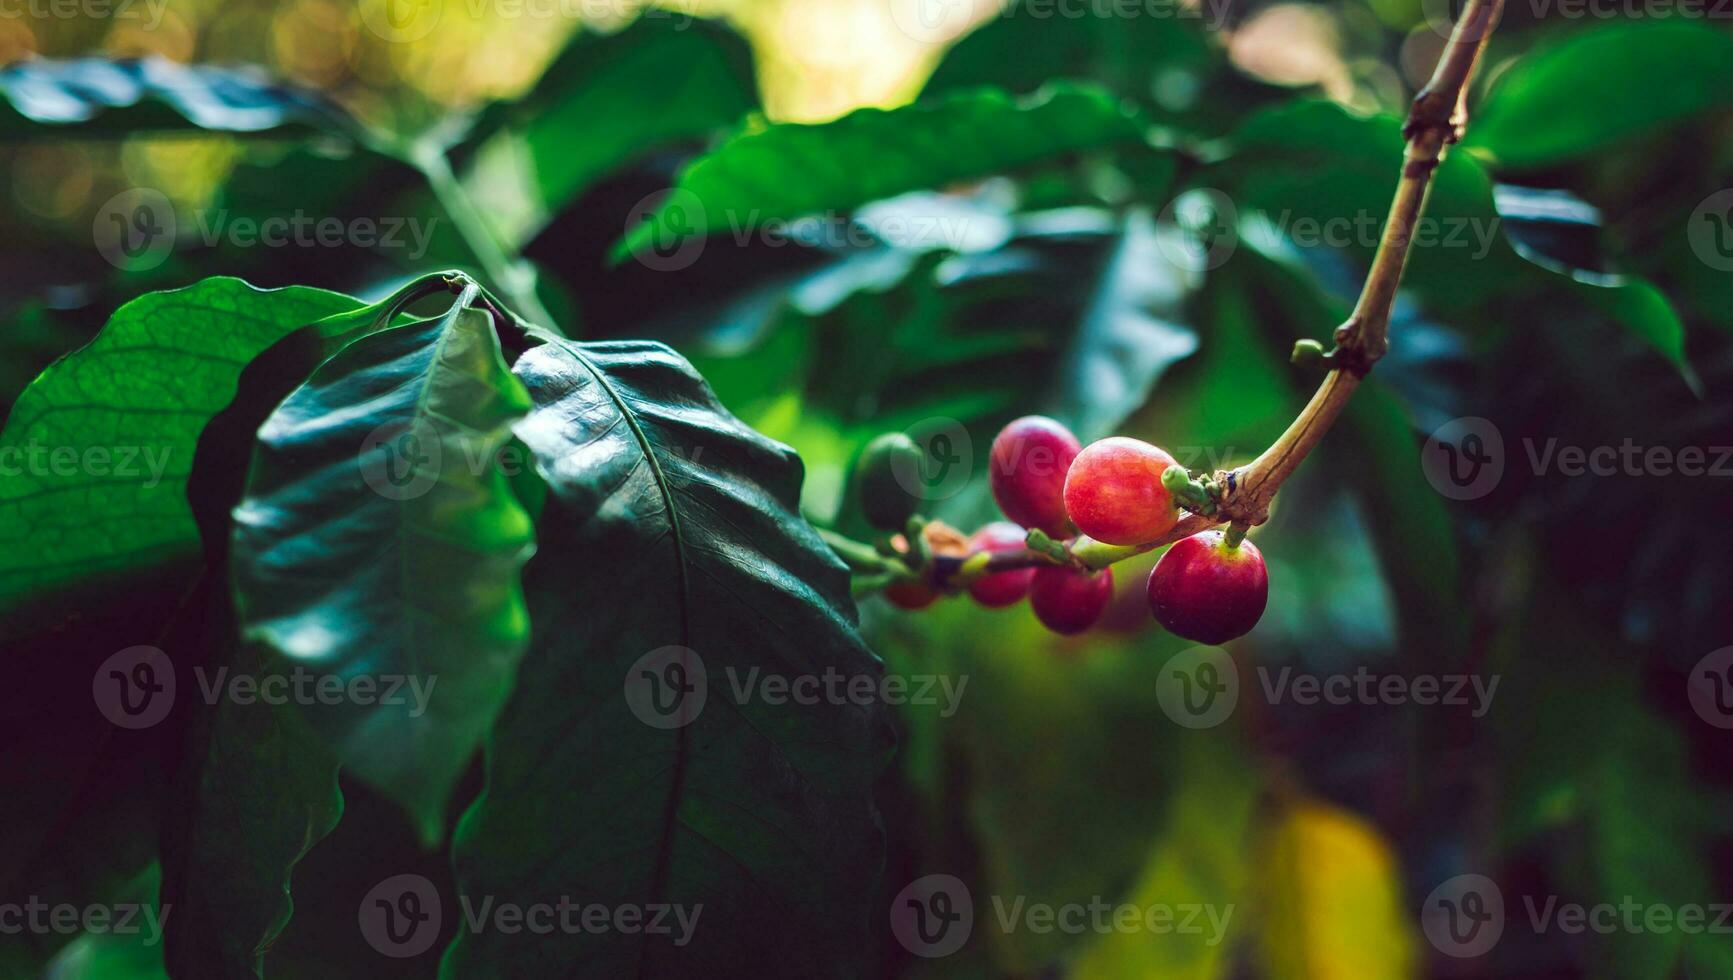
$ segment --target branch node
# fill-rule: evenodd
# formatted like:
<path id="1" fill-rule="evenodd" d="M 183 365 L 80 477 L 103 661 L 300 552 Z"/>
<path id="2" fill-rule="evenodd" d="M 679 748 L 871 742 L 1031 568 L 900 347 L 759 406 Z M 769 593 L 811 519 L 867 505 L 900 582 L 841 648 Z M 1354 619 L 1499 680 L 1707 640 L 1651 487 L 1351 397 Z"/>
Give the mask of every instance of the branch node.
<path id="1" fill-rule="evenodd" d="M 1457 96 L 1453 93 L 1442 92 L 1434 89 L 1429 85 L 1418 93 L 1413 101 L 1402 131 L 1405 140 L 1413 142 L 1429 131 L 1438 131 L 1442 141 L 1453 142 L 1458 135 L 1452 118 L 1457 108 Z"/>

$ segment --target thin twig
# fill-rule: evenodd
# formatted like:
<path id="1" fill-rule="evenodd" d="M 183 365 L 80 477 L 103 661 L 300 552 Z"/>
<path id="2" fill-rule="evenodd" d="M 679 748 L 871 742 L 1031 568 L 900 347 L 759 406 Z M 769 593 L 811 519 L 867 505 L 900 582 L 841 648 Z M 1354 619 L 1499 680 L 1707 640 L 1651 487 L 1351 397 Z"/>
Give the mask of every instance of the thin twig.
<path id="1" fill-rule="evenodd" d="M 1331 369 L 1302 412 L 1267 450 L 1244 468 L 1215 473 L 1215 483 L 1223 490 L 1215 516 L 1188 513 L 1160 539 L 1130 547 L 1112 546 L 1080 538 L 1069 549 L 1074 567 L 1096 569 L 1159 548 L 1219 524 L 1236 521 L 1252 527 L 1263 524 L 1277 491 L 1328 433 L 1364 376 L 1386 352 L 1391 312 L 1432 177 L 1447 146 L 1460 140 L 1466 125 L 1466 91 L 1490 35 L 1502 12 L 1503 0 L 1468 0 L 1429 82 L 1414 99 L 1403 131 L 1406 141 L 1403 166 L 1389 214 L 1363 288 L 1350 319 L 1335 331 L 1336 348 L 1327 356 Z M 1056 560 L 1035 550 L 995 554 L 983 571 L 992 572 L 1054 564 Z M 941 583 L 947 566 L 937 568 Z"/>

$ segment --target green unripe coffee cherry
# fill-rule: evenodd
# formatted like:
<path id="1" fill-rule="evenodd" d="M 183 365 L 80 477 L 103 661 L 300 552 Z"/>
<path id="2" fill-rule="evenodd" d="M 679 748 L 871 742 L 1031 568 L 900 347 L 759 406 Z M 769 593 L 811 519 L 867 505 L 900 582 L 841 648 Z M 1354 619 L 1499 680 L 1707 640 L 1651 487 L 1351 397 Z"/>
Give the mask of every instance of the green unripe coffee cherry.
<path id="1" fill-rule="evenodd" d="M 855 485 L 862 512 L 869 524 L 882 531 L 902 531 L 919 508 L 920 499 L 907 488 L 917 486 L 922 460 L 921 448 L 904 433 L 888 433 L 875 438 L 864 450 L 855 470 Z"/>

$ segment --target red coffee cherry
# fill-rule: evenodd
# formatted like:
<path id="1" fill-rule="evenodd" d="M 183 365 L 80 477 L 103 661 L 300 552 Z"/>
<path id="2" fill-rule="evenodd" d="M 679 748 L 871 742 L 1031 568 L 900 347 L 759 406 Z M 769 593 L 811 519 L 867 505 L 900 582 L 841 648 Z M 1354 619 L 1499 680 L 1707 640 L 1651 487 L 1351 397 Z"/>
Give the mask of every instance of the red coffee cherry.
<path id="1" fill-rule="evenodd" d="M 969 590 L 973 598 L 982 605 L 991 608 L 1000 608 L 1016 604 L 1028 593 L 1036 568 L 1027 568 L 985 575 L 971 583 Z M 970 539 L 971 552 L 1009 552 L 1023 549 L 1027 533 L 1022 527 L 1008 522 L 994 522 L 981 527 Z"/>
<path id="2" fill-rule="evenodd" d="M 1267 605 L 1268 583 L 1265 563 L 1258 548 L 1248 540 L 1231 549 L 1222 530 L 1209 530 L 1174 543 L 1157 564 L 1148 580 L 1148 599 L 1155 618 L 1172 633 L 1195 642 L 1216 645 L 1249 633 L 1259 620 Z"/>
<path id="3" fill-rule="evenodd" d="M 1074 635 L 1086 631 L 1098 621 L 1112 597 L 1113 579 L 1111 568 L 1089 574 L 1060 566 L 1046 566 L 1036 570 L 1030 589 L 1030 603 L 1037 617 L 1049 630 L 1064 635 Z"/>
<path id="4" fill-rule="evenodd" d="M 1066 475 L 1082 447 L 1078 439 L 1058 421 L 1040 416 L 1029 416 L 1012 421 L 995 438 L 991 448 L 989 463 L 990 488 L 1001 510 L 1010 521 L 1027 528 L 1038 528 L 1055 538 L 1070 537 L 1074 532 L 1066 513 L 1064 494 Z"/>
<path id="5" fill-rule="evenodd" d="M 883 592 L 884 597 L 898 607 L 908 610 L 922 610 L 933 604 L 939 597 L 940 593 L 921 583 L 904 582 L 887 586 Z"/>
<path id="6" fill-rule="evenodd" d="M 1069 517 L 1083 533 L 1096 540 L 1113 545 L 1137 545 L 1157 539 L 1177 524 L 1178 510 L 1171 494 L 1160 480 L 1168 467 L 1179 465 L 1166 451 L 1148 443 L 1126 437 L 1113 437 L 1091 444 L 1076 457 L 1065 481 L 1064 498 Z"/>

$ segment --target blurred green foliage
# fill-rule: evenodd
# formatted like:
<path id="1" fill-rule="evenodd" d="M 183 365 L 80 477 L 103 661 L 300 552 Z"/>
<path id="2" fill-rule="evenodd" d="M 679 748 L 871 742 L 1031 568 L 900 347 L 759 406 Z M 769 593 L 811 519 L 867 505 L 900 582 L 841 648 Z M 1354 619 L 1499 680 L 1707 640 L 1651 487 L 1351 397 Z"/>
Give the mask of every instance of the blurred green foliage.
<path id="1" fill-rule="evenodd" d="M 1466 140 L 1439 169 L 1384 361 L 1256 535 L 1271 564 L 1272 608 L 1258 631 L 1231 646 L 1242 701 L 1227 724 L 1191 732 L 1161 709 L 1162 670 L 1186 645 L 1149 624 L 1141 593 L 1149 559 L 1121 565 L 1109 629 L 1068 641 L 1046 635 L 1022 609 L 995 615 L 954 600 L 917 615 L 866 599 L 864 635 L 894 675 L 968 678 L 955 715 L 908 705 L 879 800 L 891 848 L 882 881 L 850 883 L 887 899 L 922 874 L 958 874 L 978 897 L 973 941 L 952 958 L 919 962 L 881 930 L 872 968 L 905 976 L 1405 977 L 1462 975 L 1422 930 L 1424 897 L 1461 873 L 1499 881 L 1511 921 L 1478 976 L 1733 977 L 1727 936 L 1627 930 L 1579 936 L 1531 929 L 1524 900 L 1685 905 L 1733 898 L 1728 799 L 1733 739 L 1689 701 L 1692 666 L 1733 637 L 1733 547 L 1727 478 L 1645 472 L 1574 476 L 1533 462 L 1543 445 L 1715 450 L 1733 435 L 1733 37 L 1714 19 L 1582 18 L 1515 5 L 1489 46 Z M 179 61 L 258 61 L 338 115 L 315 135 L 243 132 L 193 111 L 101 112 L 56 129 L 12 99 L 0 161 L 6 261 L 0 273 L 0 408 L 16 421 L 70 378 L 70 361 L 21 398 L 24 385 L 141 292 L 221 273 L 381 297 L 433 265 L 457 265 L 534 297 L 575 336 L 661 338 L 691 359 L 729 410 L 802 454 L 804 515 L 818 525 L 865 534 L 846 497 L 852 460 L 881 431 L 962 432 L 964 482 L 934 512 L 966 529 L 992 516 L 981 474 L 992 433 L 1014 415 L 1046 412 L 1091 439 L 1118 432 L 1160 442 L 1193 468 L 1229 467 L 1261 452 L 1302 406 L 1315 380 L 1286 361 L 1294 339 L 1326 339 L 1351 306 L 1401 168 L 1401 115 L 1442 45 L 1427 3 L 1232 4 L 1161 17 L 1040 17 L 1033 3 L 985 14 L 953 46 L 914 44 L 883 3 L 721 2 L 694 26 L 663 10 L 628 26 L 450 15 L 422 40 L 396 44 L 368 30 L 361 7 L 301 0 L 283 4 L 173 4 L 158 31 L 101 23 L 0 21 L 0 56 L 157 53 Z M 149 867 L 155 825 L 134 813 L 138 795 L 86 798 L 76 775 L 114 764 L 110 745 L 61 736 L 33 705 L 7 705 L 20 745 L 64 743 L 63 777 L 8 771 L 8 794 L 44 794 L 10 838 L 38 853 L 0 866 L 0 884 L 96 898 Z M 271 953 L 291 976 L 426 976 L 426 963 L 346 962 L 358 895 L 414 855 L 414 829 L 361 785 L 345 784 L 354 811 L 295 875 L 295 916 Z M 154 269 L 119 272 L 91 244 L 106 199 L 133 186 L 162 189 L 188 229 L 210 214 L 403 219 L 433 228 L 429 254 L 359 246 L 278 249 L 186 241 Z M 1077 935 L 996 929 L 988 896 L 1236 908 L 1221 945 L 1143 932 Z M 1457 705 L 1268 703 L 1260 680 L 1283 666 L 1315 674 L 1472 675 L 1500 682 L 1483 717 Z M 1421 462 L 1427 435 L 1459 417 L 1485 418 L 1503 436 L 1505 477 L 1483 497 L 1453 501 L 1434 488 Z M 623 243 L 689 232 L 654 194 L 675 186 L 726 219 L 673 267 L 625 257 Z M 140 976 L 135 950 L 87 935 L 58 952 L 55 977 Z M 102 646 L 118 630 L 90 624 L 19 642 L 20 656 Z M 231 382 L 177 369 L 174 389 L 216 412 Z M 82 838 L 111 841 L 101 857 L 61 866 L 60 818 Z M 31 560 L 43 527 L 0 509 L 0 535 Z M 253 353 L 298 319 L 256 339 L 191 320 L 174 326 Z M 458 191 L 429 189 L 428 153 L 451 165 Z M 92 503 L 77 516 L 93 535 L 120 505 Z M 37 941 L 16 952 L 19 975 L 56 951 Z M 177 495 L 152 533 L 187 523 Z M 48 687 L 67 678 L 33 666 L 27 678 Z"/>

